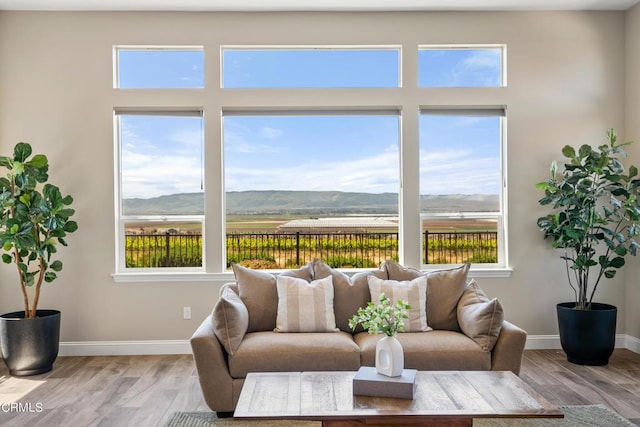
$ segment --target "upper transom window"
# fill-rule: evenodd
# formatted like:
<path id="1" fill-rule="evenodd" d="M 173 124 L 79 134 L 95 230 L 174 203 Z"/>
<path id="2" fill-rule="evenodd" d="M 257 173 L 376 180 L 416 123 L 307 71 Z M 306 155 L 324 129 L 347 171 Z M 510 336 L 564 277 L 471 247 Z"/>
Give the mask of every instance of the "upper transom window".
<path id="1" fill-rule="evenodd" d="M 418 53 L 419 75 L 419 87 L 498 87 L 507 85 L 504 70 L 504 46 L 471 46 L 459 47 L 421 46 Z"/>
<path id="2" fill-rule="evenodd" d="M 204 51 L 202 47 L 115 47 L 115 72 L 114 87 L 124 89 L 144 89 L 153 88 L 165 89 L 204 88 Z"/>
<path id="3" fill-rule="evenodd" d="M 372 48 L 364 47 L 346 48 L 342 47 L 304 48 L 241 48 L 230 47 L 222 49 L 222 88 L 394 88 L 400 86 L 399 71 L 400 52 L 398 48 Z"/>

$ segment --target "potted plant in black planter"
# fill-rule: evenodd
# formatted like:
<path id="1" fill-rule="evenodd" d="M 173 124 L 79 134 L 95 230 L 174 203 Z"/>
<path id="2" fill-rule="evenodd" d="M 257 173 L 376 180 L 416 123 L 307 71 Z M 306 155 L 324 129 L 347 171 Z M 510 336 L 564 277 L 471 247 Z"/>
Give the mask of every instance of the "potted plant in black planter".
<path id="1" fill-rule="evenodd" d="M 569 159 L 560 173 L 554 161 L 551 166 L 551 177 L 544 182 L 537 184 L 537 188 L 546 192 L 539 204 L 552 207 L 552 213 L 537 219 L 538 226 L 551 241 L 553 247 L 561 250 L 560 258 L 565 262 L 568 281 L 575 295 L 574 301 L 557 304 L 557 311 L 561 344 L 570 362 L 585 365 L 606 365 L 615 347 L 617 308 L 608 304 L 592 302 L 600 281 L 613 278 L 618 270 L 624 266 L 626 255 L 636 255 L 640 245 L 635 239 L 640 233 L 639 177 L 637 168 L 633 165 L 626 169 L 621 160 L 627 154 L 622 148 L 631 142 L 617 143 L 616 132 L 610 128 L 607 132 L 607 143 L 594 148 L 584 144 L 577 150 L 567 145 L 562 150 L 562 154 Z"/>
<path id="2" fill-rule="evenodd" d="M 0 166 L 6 170 L 6 175 L 0 177 L 0 245 L 3 250 L 2 259 L 4 263 L 14 265 L 18 274 L 18 282 L 23 296 L 24 310 L 0 315 L 0 346 L 3 358 L 11 374 L 18 376 L 40 374 L 51 370 L 58 352 L 59 342 L 60 312 L 56 310 L 39 310 L 38 306 L 42 283 L 54 281 L 64 265 L 60 260 L 54 260 L 58 244 L 66 246 L 65 236 L 77 230 L 77 222 L 70 220 L 75 211 L 69 207 L 73 201 L 72 196 L 63 196 L 57 186 L 48 183 L 48 158 L 42 154 L 31 156 L 33 150 L 29 144 L 20 142 L 16 145 L 12 157 L 0 156 Z"/>

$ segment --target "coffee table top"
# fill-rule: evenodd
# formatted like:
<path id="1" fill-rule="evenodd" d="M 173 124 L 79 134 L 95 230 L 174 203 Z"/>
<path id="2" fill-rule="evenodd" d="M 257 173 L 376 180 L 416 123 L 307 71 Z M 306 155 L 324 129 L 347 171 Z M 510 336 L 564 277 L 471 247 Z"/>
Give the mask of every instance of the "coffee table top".
<path id="1" fill-rule="evenodd" d="M 529 418 L 536 417 L 563 418 L 562 412 L 536 392 L 512 372 L 484 371 L 420 371 L 416 377 L 417 386 L 414 400 L 361 396 L 352 395 L 352 382 L 355 372 L 294 372 L 250 373 L 245 380 L 234 415 L 237 418 L 263 418 L 324 420 L 337 419 L 365 419 L 379 417 L 406 417 L 430 419 L 440 417 L 483 418 Z"/>

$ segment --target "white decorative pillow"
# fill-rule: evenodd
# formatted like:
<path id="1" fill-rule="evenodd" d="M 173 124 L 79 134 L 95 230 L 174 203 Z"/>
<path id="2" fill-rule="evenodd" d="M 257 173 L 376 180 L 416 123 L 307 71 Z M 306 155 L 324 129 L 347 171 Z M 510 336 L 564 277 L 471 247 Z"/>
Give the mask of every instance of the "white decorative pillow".
<path id="1" fill-rule="evenodd" d="M 378 303 L 380 294 L 383 293 L 390 299 L 394 306 L 398 300 L 404 300 L 412 307 L 408 312 L 409 318 L 405 320 L 405 332 L 425 332 L 433 329 L 427 324 L 426 300 L 427 276 L 421 276 L 409 281 L 383 280 L 371 275 L 367 277 L 371 296 L 371 301 L 376 304 Z"/>
<path id="2" fill-rule="evenodd" d="M 332 276 L 310 282 L 296 277 L 277 276 L 278 307 L 275 332 L 337 332 L 333 303 L 334 295 Z"/>

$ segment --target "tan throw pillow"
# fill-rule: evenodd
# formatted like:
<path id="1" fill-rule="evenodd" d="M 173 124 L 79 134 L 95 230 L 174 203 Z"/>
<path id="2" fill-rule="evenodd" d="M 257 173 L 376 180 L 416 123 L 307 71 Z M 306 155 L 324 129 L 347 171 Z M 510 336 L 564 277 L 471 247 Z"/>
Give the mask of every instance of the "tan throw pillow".
<path id="1" fill-rule="evenodd" d="M 278 297 L 276 287 L 276 276 L 263 271 L 250 269 L 234 263 L 232 266 L 238 288 L 238 294 L 246 306 L 249 313 L 249 325 L 248 332 L 265 331 L 271 331 L 275 328 L 277 311 Z M 312 275 L 311 263 L 309 263 L 299 269 L 283 271 L 280 276 L 298 277 L 310 282 Z"/>
<path id="2" fill-rule="evenodd" d="M 334 309 L 336 325 L 340 330 L 349 333 L 359 332 L 364 331 L 359 324 L 355 331 L 350 328 L 348 323 L 351 318 L 356 314 L 358 309 L 365 306 L 371 299 L 369 288 L 367 280 L 367 276 L 372 275 L 384 279 L 388 278 L 386 272 L 382 270 L 375 270 L 358 272 L 351 277 L 340 271 L 332 268 L 320 259 L 312 260 L 314 276 L 315 280 L 331 276 L 333 281 L 334 293 Z"/>
<path id="3" fill-rule="evenodd" d="M 233 355 L 241 343 L 248 328 L 249 322 L 249 314 L 246 307 L 238 295 L 229 286 L 224 286 L 221 290 L 220 298 L 214 307 L 212 314 L 213 318 L 214 332 L 216 336 L 225 349 L 228 354 Z"/>
<path id="4" fill-rule="evenodd" d="M 337 332 L 333 306 L 334 295 L 332 277 L 329 276 L 323 279 L 308 282 L 303 279 L 278 275 L 277 280 L 278 308 L 275 332 Z"/>
<path id="5" fill-rule="evenodd" d="M 426 302 L 427 278 L 422 276 L 409 281 L 383 280 L 371 275 L 367 277 L 371 295 L 371 301 L 378 305 L 380 293 L 384 293 L 391 301 L 392 305 L 396 304 L 398 300 L 403 300 L 409 303 L 411 308 L 408 312 L 409 318 L 404 321 L 405 327 L 404 332 L 424 332 L 432 330 L 429 326 L 427 322 Z"/>
<path id="6" fill-rule="evenodd" d="M 278 274 L 281 276 L 294 277 L 303 279 L 310 283 L 314 279 L 312 262 L 310 262 L 297 269 L 283 271 Z"/>
<path id="7" fill-rule="evenodd" d="M 459 302 L 457 310 L 459 323 L 463 333 L 472 339 L 480 345 L 483 351 L 488 352 L 492 351 L 496 343 L 501 330 L 504 318 L 503 308 L 497 298 L 489 299 L 479 287 L 475 280 L 471 279 Z"/>
<path id="8" fill-rule="evenodd" d="M 273 330 L 275 326 L 278 300 L 276 285 L 276 279 L 274 275 L 261 271 L 247 268 L 234 263 L 232 267 L 238 287 L 240 298 L 247 308 L 249 316 L 249 321 L 248 332 L 265 331 Z"/>
<path id="9" fill-rule="evenodd" d="M 383 265 L 383 269 L 387 271 L 388 277 L 391 280 L 396 280 L 401 281 L 412 280 L 425 274 L 419 270 L 413 268 L 405 267 L 401 265 L 395 261 L 390 259 L 385 261 Z"/>
<path id="10" fill-rule="evenodd" d="M 443 330 L 460 331 L 459 324 L 457 318 L 457 305 L 465 289 L 470 264 L 465 264 L 459 267 L 445 270 L 438 270 L 427 273 L 427 310 L 430 326 L 437 330 Z"/>
<path id="11" fill-rule="evenodd" d="M 427 313 L 429 321 L 429 326 L 436 330 L 443 330 L 460 331 L 459 325 L 457 319 L 457 304 L 465 288 L 470 264 L 465 264 L 459 267 L 443 270 L 436 270 L 428 273 L 424 273 L 416 269 L 404 267 L 393 260 L 386 260 L 384 266 L 391 280 L 411 280 L 417 277 L 425 275 L 427 279 Z"/>

